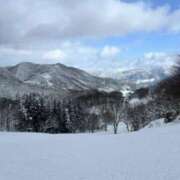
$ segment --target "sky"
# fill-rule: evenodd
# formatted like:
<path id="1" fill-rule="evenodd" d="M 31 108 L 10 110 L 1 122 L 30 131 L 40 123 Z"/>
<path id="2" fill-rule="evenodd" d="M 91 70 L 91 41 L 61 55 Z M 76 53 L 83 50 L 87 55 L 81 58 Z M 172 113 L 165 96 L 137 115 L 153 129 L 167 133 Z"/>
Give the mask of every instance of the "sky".
<path id="1" fill-rule="evenodd" d="M 87 0 L 18 0 L 14 1 L 10 0 L 0 0 L 0 66 L 14 65 L 21 62 L 27 61 L 35 63 L 47 63 L 45 64 L 61 63 L 90 71 L 107 70 L 107 71 L 120 66 L 123 61 L 130 62 L 141 57 L 148 61 L 148 58 L 154 58 L 171 54 L 178 54 L 180 51 L 180 0 Z"/>

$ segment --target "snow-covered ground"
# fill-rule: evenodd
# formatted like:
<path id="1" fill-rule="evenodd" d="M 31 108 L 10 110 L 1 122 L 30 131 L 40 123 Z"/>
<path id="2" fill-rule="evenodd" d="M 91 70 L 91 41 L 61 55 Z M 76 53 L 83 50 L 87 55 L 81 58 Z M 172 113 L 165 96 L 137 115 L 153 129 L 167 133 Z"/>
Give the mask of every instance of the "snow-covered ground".
<path id="1" fill-rule="evenodd" d="M 114 134 L 114 130 L 113 125 L 108 125 L 107 127 L 107 131 L 97 131 L 94 133 L 103 135 L 104 134 L 105 135 L 110 134 L 110 135 Z M 120 122 L 118 126 L 117 134 L 128 133 L 127 127 L 124 122 Z"/>
<path id="2" fill-rule="evenodd" d="M 173 126 L 168 126 L 161 128 L 146 128 L 134 133 L 126 133 L 117 135 L 89 134 L 61 135 L 36 134 L 20 133 L 0 133 L 0 180 L 180 180 L 180 125 L 178 124 Z"/>
<path id="3" fill-rule="evenodd" d="M 175 120 L 169 123 L 165 123 L 163 118 L 155 120 L 151 122 L 145 127 L 143 128 L 154 128 L 161 127 L 172 126 L 178 124 L 180 124 L 180 118 L 179 120 L 180 117 L 177 117 Z"/>

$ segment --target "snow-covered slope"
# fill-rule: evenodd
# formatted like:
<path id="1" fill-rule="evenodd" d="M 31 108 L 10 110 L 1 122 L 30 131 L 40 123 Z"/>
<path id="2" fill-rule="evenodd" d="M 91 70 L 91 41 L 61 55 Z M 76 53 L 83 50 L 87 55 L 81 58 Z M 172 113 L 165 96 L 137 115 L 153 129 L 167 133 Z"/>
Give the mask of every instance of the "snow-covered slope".
<path id="1" fill-rule="evenodd" d="M 101 90 L 110 91 L 117 90 L 118 92 L 121 88 L 121 83 L 119 80 L 115 80 L 108 78 L 102 78 L 96 77 L 87 73 L 86 72 L 76 68 L 70 67 L 60 64 L 54 64 L 50 65 L 46 64 L 21 63 L 20 63 L 19 65 L 8 67 L 0 68 L 0 97 L 13 97 L 17 95 L 17 94 L 21 95 L 26 94 L 31 92 L 47 94 L 57 94 L 63 96 L 68 94 L 70 90 L 82 90 L 97 89 Z"/>
<path id="2" fill-rule="evenodd" d="M 158 54 L 152 55 L 154 54 L 150 53 L 141 58 L 138 59 L 128 60 L 121 61 L 121 65 L 119 67 L 118 65 L 110 71 L 99 70 L 97 74 L 102 77 L 107 77 L 107 76 L 112 78 L 121 80 L 123 82 L 130 83 L 134 83 L 138 88 L 146 86 L 151 85 L 165 78 L 171 74 L 171 70 L 175 63 L 178 58 L 178 55 L 171 55 L 163 54 Z"/>
<path id="3" fill-rule="evenodd" d="M 41 93 L 45 95 L 48 94 L 56 94 L 61 95 L 59 94 L 64 94 L 64 92 L 57 92 L 57 94 L 54 90 L 47 88 L 43 88 L 36 85 L 31 84 L 27 84 L 18 79 L 13 75 L 5 68 L 0 68 L 0 97 L 10 97 L 12 98 L 16 96 L 17 95 L 31 93 Z"/>
<path id="4" fill-rule="evenodd" d="M 55 135 L 12 133 L 0 133 L 0 179 L 5 180 L 58 180 L 60 179 L 65 180 L 176 180 L 180 179 L 180 173 L 179 169 L 180 163 L 180 125 L 164 127 L 163 128 L 145 129 L 135 133 L 116 135 L 87 134 L 71 135 Z"/>
<path id="5" fill-rule="evenodd" d="M 158 119 L 151 122 L 146 126 L 143 128 L 156 128 L 161 127 L 172 126 L 180 124 L 180 118 L 179 115 L 176 119 L 171 122 L 167 123 L 166 123 L 164 118 Z"/>
<path id="6" fill-rule="evenodd" d="M 153 58 L 140 59 L 132 61 L 127 61 L 123 63 L 120 69 L 111 70 L 109 77 L 113 77 L 115 79 L 100 77 L 102 76 L 101 72 L 96 73 L 97 77 L 77 68 L 69 67 L 59 63 L 57 64 L 36 64 L 25 62 L 26 63 L 21 63 L 15 66 L 4 68 L 0 68 L 0 80 L 7 83 L 0 86 L 0 91 L 5 92 L 0 94 L 11 94 L 16 93 L 18 88 L 18 92 L 35 92 L 40 91 L 45 88 L 57 91 L 62 94 L 66 94 L 70 90 L 82 90 L 97 89 L 105 91 L 124 91 L 124 86 L 130 86 L 129 90 L 132 91 L 138 88 L 151 85 L 166 77 L 169 73 L 169 70 L 175 62 L 176 56 L 171 56 L 165 57 L 163 56 L 159 59 Z M 102 73 L 107 72 L 103 68 Z M 34 90 L 35 86 L 38 90 Z M 12 89 L 12 84 L 14 85 Z M 6 88 L 8 90 L 6 93 Z"/>
<path id="7" fill-rule="evenodd" d="M 110 88 L 114 90 L 120 89 L 120 82 L 116 80 L 105 78 L 99 78 L 89 74 L 84 71 L 81 70 L 76 68 L 66 66 L 62 64 L 51 64 L 53 65 L 45 64 L 44 64 L 22 63 L 12 67 L 7 68 L 10 73 L 16 78 L 21 81 L 27 84 L 31 84 L 43 87 L 53 88 L 57 90 L 70 90 L 68 89 L 76 90 L 97 89 L 105 89 L 105 90 Z"/>

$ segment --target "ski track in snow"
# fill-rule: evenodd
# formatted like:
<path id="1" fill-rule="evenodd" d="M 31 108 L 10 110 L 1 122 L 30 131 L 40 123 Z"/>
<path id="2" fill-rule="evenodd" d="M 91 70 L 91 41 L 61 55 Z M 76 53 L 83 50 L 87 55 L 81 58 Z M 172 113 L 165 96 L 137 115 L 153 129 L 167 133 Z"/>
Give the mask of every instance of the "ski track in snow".
<path id="1" fill-rule="evenodd" d="M 0 133 L 0 180 L 180 180 L 180 125 L 161 128 L 144 129 L 138 132 L 115 135 L 95 134 L 53 135 L 29 133 Z"/>

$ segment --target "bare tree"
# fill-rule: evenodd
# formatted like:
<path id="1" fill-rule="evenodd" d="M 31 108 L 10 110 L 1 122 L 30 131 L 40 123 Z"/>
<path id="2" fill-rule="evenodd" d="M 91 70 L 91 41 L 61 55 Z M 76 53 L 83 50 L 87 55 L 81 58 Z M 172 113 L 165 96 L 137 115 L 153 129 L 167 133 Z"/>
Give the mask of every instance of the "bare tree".
<path id="1" fill-rule="evenodd" d="M 114 134 L 117 134 L 118 130 L 119 123 L 122 121 L 124 121 L 126 113 L 126 101 L 123 97 L 122 99 L 115 102 L 111 103 L 108 105 L 111 113 L 112 113 L 112 122 L 113 126 Z"/>

